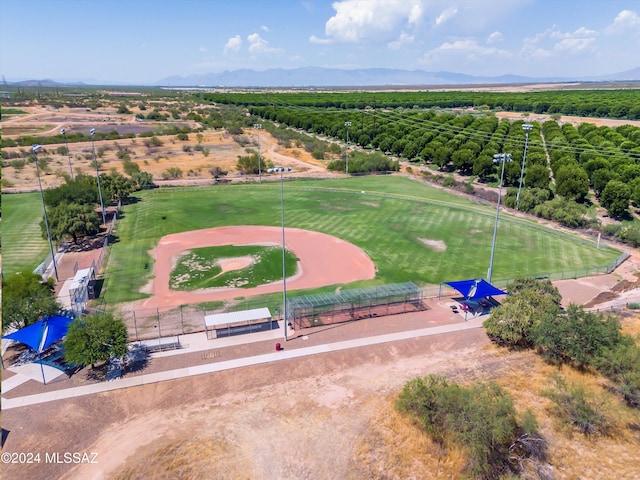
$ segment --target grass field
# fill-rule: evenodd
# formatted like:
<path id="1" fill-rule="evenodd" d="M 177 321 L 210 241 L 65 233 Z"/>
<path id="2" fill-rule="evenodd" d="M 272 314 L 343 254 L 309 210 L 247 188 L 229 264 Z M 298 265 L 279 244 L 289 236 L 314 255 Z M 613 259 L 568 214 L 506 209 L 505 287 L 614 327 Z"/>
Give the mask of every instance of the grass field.
<path id="1" fill-rule="evenodd" d="M 43 215 L 40 193 L 27 193 L 29 194 L 10 195 L 2 194 L 2 244 L 3 248 L 2 255 L 2 268 L 5 278 L 17 272 L 26 271 L 31 272 L 44 260 L 49 253 L 47 241 L 42 239 L 40 225 Z"/>
<path id="2" fill-rule="evenodd" d="M 171 274 L 171 288 L 188 291 L 204 288 L 223 287 L 231 287 L 250 288 L 282 279 L 282 249 L 278 247 L 269 247 L 252 245 L 248 246 L 232 246 L 207 247 L 194 249 L 180 258 Z M 249 257 L 253 258 L 253 263 L 245 268 L 223 272 L 218 264 L 219 260 L 230 259 L 239 257 Z M 287 277 L 294 275 L 296 271 L 297 259 L 291 252 L 285 250 L 285 269 Z"/>
<path id="3" fill-rule="evenodd" d="M 479 205 L 465 199 L 402 177 L 379 176 L 319 181 L 292 181 L 285 184 L 286 226 L 313 230 L 336 236 L 360 246 L 377 265 L 378 273 L 375 281 L 359 282 L 356 286 L 411 281 L 421 284 L 436 284 L 443 281 L 487 276 L 496 207 Z M 107 269 L 108 278 L 105 300 L 112 304 L 146 297 L 138 291 L 150 279 L 152 260 L 148 253 L 163 235 L 185 231 L 228 225 L 280 225 L 280 183 L 260 184 L 230 185 L 201 188 L 166 188 L 140 192 L 135 203 L 126 207 L 117 228 L 118 242 L 113 245 Z M 501 215 L 494 261 L 493 281 L 520 276 L 542 276 L 564 271 L 577 271 L 606 266 L 621 253 L 608 247 L 599 249 L 576 238 L 540 227 L 536 223 Z M 319 255 L 331 253 L 319 251 Z"/>

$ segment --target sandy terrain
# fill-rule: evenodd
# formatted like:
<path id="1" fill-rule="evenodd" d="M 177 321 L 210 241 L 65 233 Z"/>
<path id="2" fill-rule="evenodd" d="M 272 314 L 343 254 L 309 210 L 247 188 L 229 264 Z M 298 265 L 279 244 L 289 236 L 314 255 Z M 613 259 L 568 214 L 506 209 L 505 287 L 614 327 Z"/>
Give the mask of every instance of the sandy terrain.
<path id="1" fill-rule="evenodd" d="M 154 264 L 152 285 L 144 289 L 153 293 L 152 297 L 139 302 L 139 308 L 146 308 L 190 304 L 277 292 L 282 291 L 282 282 L 275 282 L 257 287 L 245 289 L 220 288 L 199 290 L 191 292 L 176 291 L 169 289 L 169 279 L 177 257 L 188 249 L 212 246 L 256 244 L 281 245 L 283 231 L 278 227 L 250 226 L 231 226 L 193 231 L 163 236 L 152 253 L 155 260 Z M 340 239 L 321 233 L 292 228 L 285 228 L 285 246 L 299 258 L 298 274 L 287 280 L 287 287 L 291 289 L 307 289 L 336 284 L 345 284 L 360 280 L 375 278 L 375 265 L 361 249 Z"/>

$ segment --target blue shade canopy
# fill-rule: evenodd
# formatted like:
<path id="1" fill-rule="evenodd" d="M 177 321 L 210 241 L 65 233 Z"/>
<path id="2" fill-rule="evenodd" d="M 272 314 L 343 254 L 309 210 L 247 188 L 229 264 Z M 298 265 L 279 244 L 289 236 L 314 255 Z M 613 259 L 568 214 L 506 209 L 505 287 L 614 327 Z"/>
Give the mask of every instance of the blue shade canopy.
<path id="1" fill-rule="evenodd" d="M 40 353 L 51 345 L 65 336 L 73 319 L 65 316 L 48 316 L 35 323 L 10 334 L 3 336 L 2 339 L 11 339 L 27 345 L 38 353 Z"/>
<path id="2" fill-rule="evenodd" d="M 508 293 L 495 287 L 483 279 L 471 279 L 462 281 L 444 282 L 444 283 L 452 287 L 465 297 L 465 299 L 473 299 L 482 298 L 490 296 L 505 295 Z"/>

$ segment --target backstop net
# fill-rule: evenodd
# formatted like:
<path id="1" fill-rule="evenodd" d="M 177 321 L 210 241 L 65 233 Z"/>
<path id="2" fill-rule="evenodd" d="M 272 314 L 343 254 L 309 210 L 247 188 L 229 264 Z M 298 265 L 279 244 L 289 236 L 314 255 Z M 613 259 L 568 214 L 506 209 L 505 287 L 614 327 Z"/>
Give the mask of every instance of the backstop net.
<path id="1" fill-rule="evenodd" d="M 307 295 L 287 298 L 287 322 L 291 324 L 295 330 L 330 324 L 347 322 L 367 318 L 419 311 L 427 309 L 423 299 L 423 291 L 412 282 L 402 283 L 368 287 Z"/>

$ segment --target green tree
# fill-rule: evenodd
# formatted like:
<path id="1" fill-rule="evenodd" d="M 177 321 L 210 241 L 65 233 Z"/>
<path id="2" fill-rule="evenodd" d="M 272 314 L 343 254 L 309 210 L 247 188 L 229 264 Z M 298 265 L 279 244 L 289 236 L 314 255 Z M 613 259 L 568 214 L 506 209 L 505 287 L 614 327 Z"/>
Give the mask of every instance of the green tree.
<path id="1" fill-rule="evenodd" d="M 95 178 L 87 175 L 82 174 L 77 176 L 72 180 L 68 180 L 63 184 L 55 188 L 44 191 L 45 204 L 49 207 L 55 207 L 62 203 L 72 203 L 86 205 L 98 205 L 98 195 L 97 182 Z"/>
<path id="2" fill-rule="evenodd" d="M 153 185 L 153 175 L 148 172 L 139 171 L 132 174 L 131 178 L 135 186 L 139 189 L 148 187 Z"/>
<path id="3" fill-rule="evenodd" d="M 489 318 L 483 325 L 489 337 L 498 344 L 510 347 L 530 348 L 535 345 L 533 333 L 539 323 L 546 319 L 552 321 L 559 314 L 561 297 L 556 287 L 553 286 L 549 280 L 538 280 L 526 278 L 518 278 L 506 288 L 511 294 L 503 301 L 502 305 L 492 310 Z"/>
<path id="4" fill-rule="evenodd" d="M 541 352 L 544 358 L 555 364 L 571 363 L 581 368 L 593 363 L 595 359 L 601 356 L 605 350 L 616 348 L 623 340 L 619 321 L 613 316 L 605 316 L 601 313 L 586 312 L 582 306 L 572 305 L 568 307 L 566 312 L 553 318 L 547 317 L 542 319 L 533 332 L 534 341 L 536 346 Z"/>
<path id="5" fill-rule="evenodd" d="M 550 178 L 548 169 L 544 165 L 534 164 L 527 167 L 525 175 L 524 184 L 529 188 L 549 189 Z"/>
<path id="6" fill-rule="evenodd" d="M 616 180 L 612 180 L 607 183 L 600 197 L 600 203 L 602 207 L 606 208 L 611 217 L 618 217 L 627 212 L 631 195 L 629 187 L 623 182 Z"/>
<path id="7" fill-rule="evenodd" d="M 135 190 L 135 184 L 133 180 L 129 179 L 118 173 L 108 174 L 110 175 L 102 174 L 100 175 L 101 185 L 105 199 L 105 203 L 117 203 L 120 199 L 125 199 Z"/>
<path id="8" fill-rule="evenodd" d="M 586 173 L 583 168 L 576 164 L 569 164 L 559 168 L 556 177 L 556 190 L 557 194 L 576 201 L 581 202 L 585 199 L 589 191 L 589 181 Z"/>
<path id="9" fill-rule="evenodd" d="M 65 360 L 69 363 L 84 366 L 89 365 L 93 368 L 96 363 L 105 361 L 112 357 L 121 358 L 126 354 L 127 346 L 127 327 L 123 321 L 115 318 L 109 314 L 94 314 L 79 318 L 72 322 L 66 336 L 64 342 Z"/>
<path id="10" fill-rule="evenodd" d="M 238 160 L 236 166 L 237 170 L 245 174 L 259 174 L 259 160 L 257 152 L 255 152 L 250 155 L 246 156 L 238 156 Z M 264 162 L 261 166 L 264 168 Z"/>
<path id="11" fill-rule="evenodd" d="M 74 203 L 62 203 L 48 210 L 49 228 L 52 240 L 64 240 L 68 235 L 72 237 L 75 244 L 78 244 L 79 237 L 97 234 L 100 230 L 101 220 L 93 205 L 82 205 Z M 43 239 L 47 239 L 47 233 L 44 217 L 40 224 Z"/>
<path id="12" fill-rule="evenodd" d="M 55 315 L 60 310 L 60 306 L 56 301 L 52 282 L 42 282 L 41 276 L 28 272 L 19 272 L 4 280 L 2 288 L 2 331 L 5 332 L 8 328 L 19 329 L 28 326 L 46 316 Z"/>

